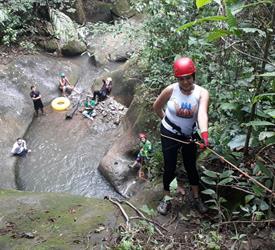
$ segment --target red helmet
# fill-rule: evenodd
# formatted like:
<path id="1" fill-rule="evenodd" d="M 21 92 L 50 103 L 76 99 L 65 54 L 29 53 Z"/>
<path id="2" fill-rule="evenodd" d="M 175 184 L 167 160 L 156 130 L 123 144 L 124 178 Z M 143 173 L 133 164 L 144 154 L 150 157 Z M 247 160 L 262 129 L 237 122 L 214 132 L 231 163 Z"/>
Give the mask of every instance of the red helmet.
<path id="1" fill-rule="evenodd" d="M 176 60 L 173 65 L 174 75 L 177 78 L 188 75 L 190 75 L 196 72 L 196 70 L 195 66 L 193 62 L 190 58 L 186 57 L 183 57 Z"/>
<path id="2" fill-rule="evenodd" d="M 143 138 L 147 139 L 147 135 L 143 132 L 141 133 L 139 133 L 139 139 L 142 139 Z"/>

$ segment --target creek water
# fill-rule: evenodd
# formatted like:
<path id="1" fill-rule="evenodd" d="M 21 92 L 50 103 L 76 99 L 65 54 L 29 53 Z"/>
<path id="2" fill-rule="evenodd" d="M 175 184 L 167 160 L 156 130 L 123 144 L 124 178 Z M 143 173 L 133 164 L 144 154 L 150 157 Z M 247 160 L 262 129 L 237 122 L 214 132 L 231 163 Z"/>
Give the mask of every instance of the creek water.
<path id="1" fill-rule="evenodd" d="M 27 140 L 28 147 L 32 150 L 26 157 L 18 160 L 16 168 L 16 180 L 18 189 L 22 190 L 40 192 L 67 192 L 73 194 L 89 197 L 96 197 L 101 198 L 107 195 L 112 196 L 119 196 L 115 191 L 99 172 L 97 168 L 101 160 L 112 144 L 117 136 L 117 129 L 111 121 L 109 124 L 101 124 L 96 117 L 94 121 L 84 118 L 80 112 L 76 112 L 72 119 L 65 120 L 66 111 L 56 112 L 49 106 L 45 108 L 46 114 L 45 116 L 40 115 L 34 119 L 24 138 Z M 84 90 L 90 88 L 89 84 L 90 80 L 103 72 L 92 65 L 87 58 L 80 62 L 79 80 L 77 86 L 78 90 Z"/>

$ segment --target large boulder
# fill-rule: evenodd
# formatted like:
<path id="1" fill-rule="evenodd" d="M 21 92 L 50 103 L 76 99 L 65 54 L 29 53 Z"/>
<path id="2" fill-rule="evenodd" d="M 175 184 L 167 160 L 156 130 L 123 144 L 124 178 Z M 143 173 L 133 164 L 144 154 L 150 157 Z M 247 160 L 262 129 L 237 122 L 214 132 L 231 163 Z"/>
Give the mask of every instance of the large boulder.
<path id="1" fill-rule="evenodd" d="M 115 16 L 120 17 L 129 18 L 135 15 L 136 14 L 134 10 L 131 8 L 130 1 L 128 0 L 116 0 L 112 9 L 112 12 Z"/>
<path id="2" fill-rule="evenodd" d="M 80 54 L 86 51 L 86 47 L 85 43 L 79 40 L 70 40 L 72 41 L 68 41 L 61 49 L 62 54 L 65 56 L 75 56 Z"/>
<path id="3" fill-rule="evenodd" d="M 59 47 L 61 51 L 65 55 L 69 55 L 71 56 L 78 55 L 84 52 L 87 48 L 85 44 L 79 37 L 78 32 L 72 20 L 66 15 L 58 10 L 50 9 L 50 15 L 54 33 L 54 35 L 58 40 Z"/>
<path id="4" fill-rule="evenodd" d="M 109 22 L 113 21 L 113 18 L 110 10 L 113 8 L 112 0 L 106 0 L 102 1 L 98 0 L 90 1 L 92 0 L 83 0 L 84 10 L 87 23 L 88 22 L 95 23 L 99 21 L 105 22 Z"/>
<path id="5" fill-rule="evenodd" d="M 87 42 L 88 48 L 89 53 L 94 56 L 95 61 L 98 66 L 106 65 L 110 61 L 119 62 L 123 62 L 129 59 L 134 52 L 138 51 L 142 43 L 138 38 L 130 39 L 127 34 L 122 32 L 122 33 L 114 35 L 113 33 L 106 33 L 95 36 L 91 36 L 87 38 Z M 119 24 L 123 27 L 120 29 L 132 29 L 134 30 L 140 27 L 142 21 L 138 18 L 133 18 Z"/>

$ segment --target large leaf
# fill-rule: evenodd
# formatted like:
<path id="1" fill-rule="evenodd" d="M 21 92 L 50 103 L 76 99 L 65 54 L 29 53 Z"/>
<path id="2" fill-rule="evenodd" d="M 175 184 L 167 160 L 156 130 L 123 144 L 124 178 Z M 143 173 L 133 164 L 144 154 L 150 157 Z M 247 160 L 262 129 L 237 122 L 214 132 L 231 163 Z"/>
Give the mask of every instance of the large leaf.
<path id="1" fill-rule="evenodd" d="M 229 177 L 227 178 L 226 178 L 219 182 L 218 185 L 224 185 L 232 182 L 233 180 L 233 178 Z"/>
<path id="2" fill-rule="evenodd" d="M 259 36 L 264 37 L 266 36 L 266 33 L 263 31 L 259 29 L 255 28 L 239 28 L 239 30 L 241 30 L 245 32 L 246 33 L 259 33 Z"/>
<path id="3" fill-rule="evenodd" d="M 208 176 L 213 178 L 217 178 L 217 177 L 219 173 L 212 171 L 208 170 L 203 171 L 204 174 Z"/>
<path id="4" fill-rule="evenodd" d="M 212 0 L 196 0 L 196 4 L 197 8 L 200 8 L 210 3 L 212 3 Z"/>
<path id="5" fill-rule="evenodd" d="M 226 5 L 227 21 L 227 22 L 230 28 L 234 28 L 237 27 L 237 21 L 233 14 L 232 13 L 230 8 L 229 7 L 228 9 Z"/>
<path id="6" fill-rule="evenodd" d="M 220 174 L 220 178 L 222 179 L 230 177 L 230 176 L 235 172 L 231 170 L 228 170 L 224 171 L 224 172 Z"/>
<path id="7" fill-rule="evenodd" d="M 245 198 L 245 203 L 248 204 L 251 200 L 255 198 L 255 196 L 253 195 L 246 195 Z"/>
<path id="8" fill-rule="evenodd" d="M 267 114 L 273 118 L 275 118 L 275 109 L 267 109 L 269 110 L 265 110 L 264 113 Z"/>
<path id="9" fill-rule="evenodd" d="M 226 21 L 227 19 L 227 17 L 225 16 L 208 16 L 210 17 L 206 17 L 199 19 L 198 19 L 192 22 L 190 22 L 178 28 L 176 31 L 179 31 L 187 29 L 191 27 L 205 22 L 212 21 Z"/>
<path id="10" fill-rule="evenodd" d="M 260 133 L 259 136 L 259 141 L 262 141 L 273 136 L 275 136 L 275 132 L 273 131 L 264 131 Z"/>
<path id="11" fill-rule="evenodd" d="M 201 180 L 206 183 L 210 185 L 216 185 L 216 182 L 212 179 L 208 177 L 201 177 Z"/>
<path id="12" fill-rule="evenodd" d="M 258 75 L 256 75 L 254 76 L 261 77 L 275 77 L 275 72 L 266 72 L 266 73 Z"/>
<path id="13" fill-rule="evenodd" d="M 235 103 L 222 103 L 220 107 L 221 107 L 222 110 L 236 110 L 237 109 L 239 105 Z"/>
<path id="14" fill-rule="evenodd" d="M 216 194 L 216 192 L 212 189 L 207 189 L 202 191 L 203 194 L 212 195 Z"/>
<path id="15" fill-rule="evenodd" d="M 242 134 L 238 134 L 240 135 L 237 135 L 233 138 L 232 139 L 227 145 L 228 145 L 228 148 L 229 146 L 231 150 L 238 149 L 244 147 L 246 139 L 246 135 Z"/>
<path id="16" fill-rule="evenodd" d="M 230 31 L 222 29 L 218 29 L 216 30 L 215 30 L 208 34 L 207 39 L 207 40 L 211 42 L 216 40 L 222 37 L 224 37 L 230 35 L 231 33 Z"/>
<path id="17" fill-rule="evenodd" d="M 242 124 L 248 127 L 249 126 L 275 126 L 275 124 L 267 121 L 263 121 L 253 120 L 255 121 L 251 121 L 247 123 Z"/>
<path id="18" fill-rule="evenodd" d="M 258 95 L 253 98 L 253 103 L 259 102 L 258 101 L 263 99 L 267 97 L 275 96 L 275 93 L 271 92 L 273 93 L 266 93 Z"/>
<path id="19" fill-rule="evenodd" d="M 264 211 L 269 209 L 269 206 L 263 199 L 260 204 L 260 210 Z"/>

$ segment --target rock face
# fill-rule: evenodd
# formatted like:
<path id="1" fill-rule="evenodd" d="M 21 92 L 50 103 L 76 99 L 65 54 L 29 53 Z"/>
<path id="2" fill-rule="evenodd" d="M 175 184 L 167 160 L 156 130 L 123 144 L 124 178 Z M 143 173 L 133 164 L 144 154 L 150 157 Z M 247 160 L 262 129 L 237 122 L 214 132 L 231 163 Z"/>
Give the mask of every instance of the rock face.
<path id="1" fill-rule="evenodd" d="M 87 38 L 87 44 L 89 53 L 93 55 L 97 65 L 100 66 L 105 65 L 108 61 L 121 62 L 128 60 L 133 53 L 138 50 L 142 42 L 137 38 L 133 40 L 130 40 L 125 33 L 121 33 L 114 36 L 113 34 L 109 33 L 105 33 L 100 35 L 95 36 L 91 36 Z M 141 20 L 137 18 L 132 18 L 121 24 L 122 28 L 125 27 L 125 29 L 134 29 L 132 30 L 138 29 L 141 24 Z"/>
<path id="2" fill-rule="evenodd" d="M 116 0 L 112 9 L 112 12 L 118 17 L 122 17 L 129 18 L 135 15 L 135 13 L 131 8 L 129 0 Z"/>
<path id="3" fill-rule="evenodd" d="M 106 22 L 110 22 L 114 20 L 110 11 L 113 5 L 112 2 L 112 0 L 105 0 L 101 1 L 97 0 L 90 1 L 92 0 L 83 0 L 83 3 L 86 21 L 89 22 L 95 23 L 99 21 Z"/>
<path id="4" fill-rule="evenodd" d="M 51 9 L 50 12 L 51 21 L 52 23 L 55 36 L 56 37 L 58 38 L 58 42 L 59 46 L 58 46 L 63 54 L 64 55 L 74 56 L 82 53 L 86 50 L 86 46 L 84 42 L 79 39 L 78 32 L 74 25 L 73 21 L 66 15 L 63 13 L 59 11 Z"/>
<path id="5" fill-rule="evenodd" d="M 10 156 L 10 150 L 17 137 L 22 137 L 32 121 L 34 112 L 32 100 L 29 95 L 30 91 L 30 86 L 36 84 L 38 89 L 41 93 L 44 104 L 49 103 L 52 99 L 58 95 L 58 81 L 60 72 L 71 72 L 72 75 L 76 74 L 77 67 L 66 60 L 58 60 L 40 55 L 34 56 L 24 56 L 9 65 L 0 68 L 0 84 L 1 88 L 0 103 L 0 140 L 1 144 L 0 153 L 0 169 L 1 173 L 0 178 L 0 188 L 15 188 L 14 170 L 13 168 L 16 158 Z M 70 79 L 74 82 L 73 78 Z"/>
<path id="6" fill-rule="evenodd" d="M 137 170 L 130 169 L 128 165 L 133 163 L 135 156 L 132 152 L 138 143 L 136 138 L 137 133 L 144 128 L 143 120 L 143 116 L 139 114 L 143 111 L 133 98 L 135 91 L 135 87 L 142 81 L 141 74 L 139 71 L 137 66 L 128 62 L 119 69 L 111 73 L 111 76 L 116 84 L 118 85 L 114 90 L 113 94 L 117 100 L 127 106 L 130 106 L 125 117 L 122 121 L 122 126 L 119 131 L 117 140 L 112 147 L 104 157 L 101 162 L 99 168 L 100 171 L 104 176 L 114 187 L 119 193 L 125 196 L 131 196 L 137 191 L 140 186 L 139 181 L 134 180 L 137 175 Z"/>
<path id="7" fill-rule="evenodd" d="M 35 245 L 35 249 L 99 249 L 108 233 L 108 229 L 113 228 L 119 223 L 122 222 L 122 218 L 117 218 L 114 214 L 114 209 L 116 209 L 112 203 L 105 200 L 86 198 L 65 194 L 43 193 L 33 193 L 13 191 L 6 191 L 0 190 L 0 212 L 1 216 L 0 227 L 1 232 L 0 243 L 0 249 L 32 249 Z"/>

